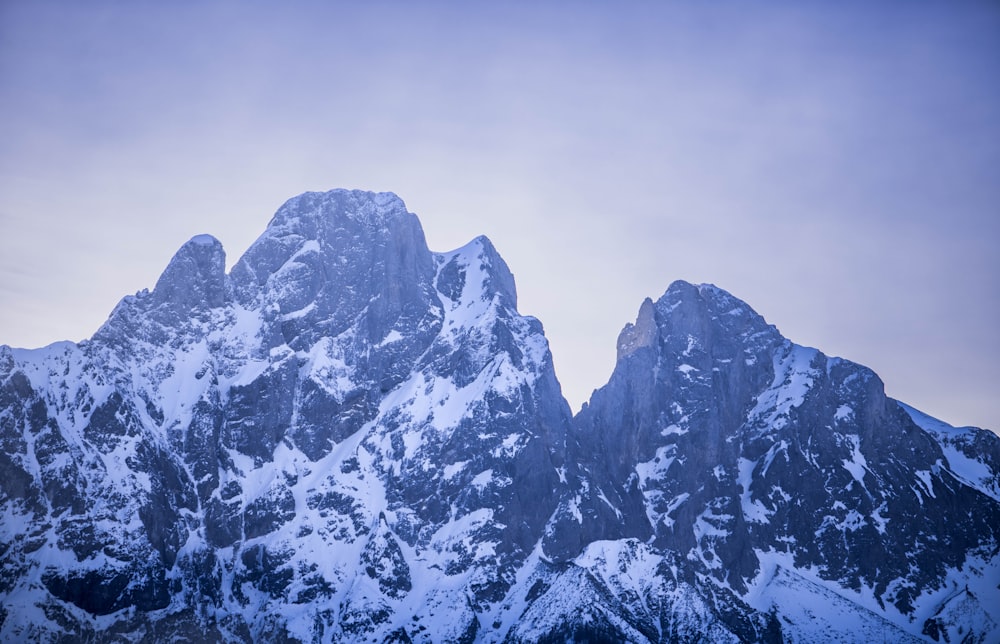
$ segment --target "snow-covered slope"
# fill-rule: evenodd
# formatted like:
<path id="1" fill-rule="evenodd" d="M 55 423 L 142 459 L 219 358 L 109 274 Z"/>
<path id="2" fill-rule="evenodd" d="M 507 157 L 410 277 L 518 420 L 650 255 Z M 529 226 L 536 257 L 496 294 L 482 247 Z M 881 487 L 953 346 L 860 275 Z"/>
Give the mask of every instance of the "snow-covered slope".
<path id="1" fill-rule="evenodd" d="M 950 427 L 885 397 L 879 379 L 867 369 L 788 342 L 745 304 L 715 287 L 675 283 L 660 300 L 643 302 L 637 322 L 622 331 L 615 374 L 574 420 L 561 394 L 540 322 L 518 314 L 513 276 L 487 238 L 444 254 L 428 251 L 419 223 L 395 195 L 333 190 L 290 199 L 228 275 L 219 241 L 201 234 L 180 248 L 153 289 L 123 299 L 91 340 L 30 350 L 0 348 L 0 639 L 7 641 L 408 641 L 415 642 L 940 640 L 996 641 L 1000 635 L 997 540 L 1000 523 L 1000 442 L 988 431 Z"/>

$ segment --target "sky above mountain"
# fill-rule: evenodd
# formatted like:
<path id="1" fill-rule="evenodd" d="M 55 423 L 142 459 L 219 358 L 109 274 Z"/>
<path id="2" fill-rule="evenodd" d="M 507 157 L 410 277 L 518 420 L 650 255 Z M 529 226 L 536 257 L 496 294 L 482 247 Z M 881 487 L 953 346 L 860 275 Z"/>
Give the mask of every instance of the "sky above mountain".
<path id="1" fill-rule="evenodd" d="M 521 312 L 541 318 L 554 351 L 556 371 L 574 409 L 611 374 L 617 333 L 647 296 L 657 298 L 674 279 L 714 283 L 747 301 L 790 339 L 871 366 L 887 382 L 887 393 L 951 423 L 1000 428 L 1000 252 L 1000 7 L 995 3 L 672 3 L 433 3 L 41 2 L 12 0 L 0 6 L 0 343 L 30 346 L 91 336 L 121 296 L 152 286 L 176 248 L 198 232 L 218 236 L 234 263 L 286 198 L 305 191 L 340 187 L 395 191 L 421 219 L 431 249 L 450 251 L 482 233 L 490 237 L 517 277 Z"/>

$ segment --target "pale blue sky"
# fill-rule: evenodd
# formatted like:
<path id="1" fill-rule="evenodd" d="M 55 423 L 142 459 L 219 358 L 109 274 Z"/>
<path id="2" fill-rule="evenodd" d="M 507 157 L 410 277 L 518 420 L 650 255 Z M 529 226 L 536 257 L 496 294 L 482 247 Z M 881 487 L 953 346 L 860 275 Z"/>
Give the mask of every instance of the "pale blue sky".
<path id="1" fill-rule="evenodd" d="M 450 250 L 483 233 L 491 238 L 517 277 L 521 311 L 544 322 L 564 390 L 574 409 L 611 374 L 616 336 L 646 296 L 658 297 L 674 279 L 714 283 L 746 301 L 792 340 L 871 366 L 884 378 L 889 394 L 948 422 L 1000 428 L 1000 252 L 1000 6 L 996 3 L 540 3 L 446 3 L 48 2 L 5 0 L 0 15 L 0 342 L 25 347 L 90 336 L 121 296 L 152 285 L 175 250 L 195 233 L 212 233 L 224 243 L 232 265 L 286 198 L 304 191 L 341 187 L 396 191 L 421 218 L 431 249 Z"/>

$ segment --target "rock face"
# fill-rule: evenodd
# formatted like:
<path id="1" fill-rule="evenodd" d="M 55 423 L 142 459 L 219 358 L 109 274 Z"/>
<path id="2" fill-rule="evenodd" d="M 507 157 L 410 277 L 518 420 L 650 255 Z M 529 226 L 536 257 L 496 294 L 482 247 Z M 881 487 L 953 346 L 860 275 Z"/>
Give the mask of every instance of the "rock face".
<path id="1" fill-rule="evenodd" d="M 885 637 L 896 642 L 907 635 L 943 637 L 946 628 L 979 642 L 996 638 L 1000 529 L 996 466 L 997 436 L 984 430 L 951 428 L 886 397 L 881 380 L 867 368 L 789 342 L 744 303 L 714 286 L 675 282 L 657 302 L 645 301 L 635 324 L 626 326 L 619 339 L 619 360 L 608 385 L 597 391 L 575 420 L 579 456 L 601 454 L 590 470 L 603 487 L 592 489 L 587 504 L 594 511 L 580 527 L 585 534 L 615 539 L 640 538 L 658 551 L 675 553 L 703 591 L 733 593 L 735 612 L 747 616 L 749 630 L 735 631 L 745 642 L 772 638 L 774 623 L 754 624 L 753 616 L 775 615 L 785 639 L 799 640 L 838 630 L 854 633 L 846 639 L 869 640 L 873 631 L 851 630 L 850 622 L 832 620 L 826 632 L 796 604 L 811 596 L 817 615 L 829 610 L 826 595 L 854 603 L 849 610 L 893 623 L 898 631 L 886 626 Z M 961 597 L 968 621 L 960 628 L 947 607 Z M 599 505 L 615 506 L 611 514 Z"/>
<path id="2" fill-rule="evenodd" d="M 1000 638 L 1000 439 L 985 430 L 950 427 L 886 397 L 878 377 L 866 368 L 790 343 L 745 304 L 717 288 L 676 282 L 656 303 L 648 299 L 618 339 L 618 366 L 575 419 L 562 397 L 540 322 L 518 314 L 513 276 L 487 238 L 448 253 L 429 252 L 417 220 L 393 194 L 334 191 L 293 197 L 228 274 L 219 241 L 201 234 L 180 248 L 152 290 L 124 298 L 92 340 L 29 350 L 0 347 L 0 639 L 15 641 L 142 640 L 355 642 L 772 641 L 859 640 L 990 642 Z"/>

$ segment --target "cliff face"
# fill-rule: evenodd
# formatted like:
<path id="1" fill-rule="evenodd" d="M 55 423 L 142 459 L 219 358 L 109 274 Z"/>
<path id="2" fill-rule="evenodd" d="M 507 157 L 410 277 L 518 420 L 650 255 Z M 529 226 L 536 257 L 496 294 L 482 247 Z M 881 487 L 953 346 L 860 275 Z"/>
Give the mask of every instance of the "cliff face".
<path id="1" fill-rule="evenodd" d="M 287 202 L 228 275 L 221 244 L 201 234 L 179 249 L 152 291 L 124 298 L 92 340 L 24 351 L 0 346 L 0 596 L 0 634 L 7 639 L 155 638 L 174 636 L 223 641 L 561 641 L 572 638 L 637 641 L 805 640 L 824 620 L 802 617 L 810 598 L 845 637 L 942 638 L 961 632 L 985 642 L 997 637 L 1000 440 L 984 430 L 952 428 L 885 397 L 879 378 L 866 368 L 790 343 L 745 304 L 717 288 L 677 282 L 621 333 L 616 371 L 574 420 L 561 394 L 540 323 L 518 313 L 513 276 L 489 241 L 481 237 L 448 254 L 428 251 L 418 219 L 392 194 L 336 191 L 301 195 Z"/>
<path id="2" fill-rule="evenodd" d="M 643 539 L 657 548 L 679 554 L 702 580 L 731 591 L 761 612 L 775 606 L 779 617 L 791 607 L 772 597 L 778 587 L 800 584 L 830 590 L 905 628 L 912 621 L 919 621 L 921 629 L 909 629 L 913 635 L 931 635 L 941 629 L 935 619 L 971 582 L 978 590 L 969 601 L 982 634 L 995 630 L 996 616 L 986 598 L 996 592 L 998 526 L 995 457 L 997 438 L 986 430 L 942 428 L 943 441 L 924 427 L 933 421 L 886 397 L 881 380 L 869 369 L 787 341 L 748 306 L 717 288 L 677 282 L 656 303 L 644 302 L 635 325 L 627 325 L 619 341 L 619 361 L 610 381 L 575 418 L 581 454 L 603 454 L 596 467 L 610 490 L 621 491 L 622 508 L 644 507 L 646 522 L 630 526 L 604 513 L 603 533 Z M 980 445 L 977 465 L 966 462 L 973 443 Z M 784 624 L 785 633 L 797 633 L 795 624 Z M 602 488 L 601 499 L 613 497 Z"/>

